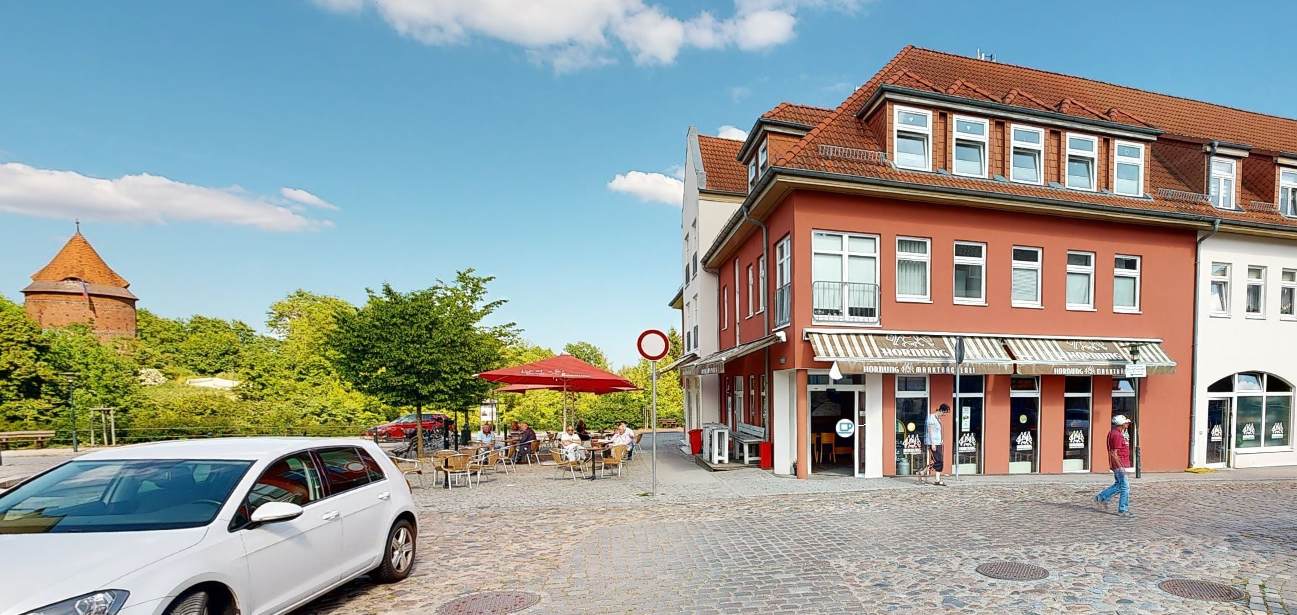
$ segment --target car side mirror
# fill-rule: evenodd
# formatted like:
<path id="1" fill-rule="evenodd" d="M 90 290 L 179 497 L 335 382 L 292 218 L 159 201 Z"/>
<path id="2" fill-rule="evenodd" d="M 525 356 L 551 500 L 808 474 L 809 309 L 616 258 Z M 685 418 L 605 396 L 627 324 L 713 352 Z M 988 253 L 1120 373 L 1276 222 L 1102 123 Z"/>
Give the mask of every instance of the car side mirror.
<path id="1" fill-rule="evenodd" d="M 250 518 L 252 524 L 257 525 L 286 521 L 294 519 L 301 516 L 304 512 L 303 508 L 296 504 L 281 502 L 269 502 L 257 508 Z"/>

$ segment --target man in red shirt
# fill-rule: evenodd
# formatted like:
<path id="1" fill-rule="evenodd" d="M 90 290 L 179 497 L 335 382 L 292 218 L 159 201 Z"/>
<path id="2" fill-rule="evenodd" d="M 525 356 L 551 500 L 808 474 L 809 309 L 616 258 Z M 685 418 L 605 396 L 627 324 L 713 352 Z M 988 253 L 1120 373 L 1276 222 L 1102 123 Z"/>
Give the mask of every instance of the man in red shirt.
<path id="1" fill-rule="evenodd" d="M 1109 500 L 1115 495 L 1120 494 L 1118 510 L 1118 515 L 1124 517 L 1134 517 L 1129 510 L 1129 498 L 1130 490 L 1127 473 L 1127 468 L 1131 467 L 1129 445 L 1124 432 L 1129 428 L 1130 420 L 1123 415 L 1117 415 L 1112 418 L 1113 426 L 1107 437 L 1107 448 L 1110 467 L 1115 477 L 1115 483 L 1093 498 L 1097 505 L 1102 505 L 1106 510 Z"/>

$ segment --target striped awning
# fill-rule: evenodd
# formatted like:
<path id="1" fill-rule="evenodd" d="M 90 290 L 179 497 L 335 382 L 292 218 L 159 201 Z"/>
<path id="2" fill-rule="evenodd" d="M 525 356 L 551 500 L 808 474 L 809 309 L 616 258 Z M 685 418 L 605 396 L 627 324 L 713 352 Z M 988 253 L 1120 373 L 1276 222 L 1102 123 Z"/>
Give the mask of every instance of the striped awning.
<path id="1" fill-rule="evenodd" d="M 1124 376 L 1126 366 L 1136 361 L 1132 350 L 1138 347 L 1138 363 L 1146 366 L 1148 375 L 1171 375 L 1175 373 L 1176 364 L 1165 352 L 1158 341 L 1132 341 L 1083 340 L 1045 338 L 1004 338 L 1004 342 L 1012 354 L 1017 365 L 1017 373 L 1028 375 L 1076 375 L 1080 376 L 1103 375 Z"/>
<path id="2" fill-rule="evenodd" d="M 785 332 L 779 331 L 759 339 L 715 353 L 694 362 L 681 368 L 681 372 L 685 375 L 706 375 L 724 373 L 725 362 L 727 362 L 766 348 L 772 345 L 786 341 Z"/>
<path id="3" fill-rule="evenodd" d="M 809 332 L 806 337 L 813 347 L 816 361 L 837 362 L 840 370 L 847 373 L 951 374 L 955 373 L 955 350 L 957 341 L 955 336 Z M 998 338 L 982 337 L 964 337 L 964 359 L 960 367 L 960 374 L 1014 374 L 1014 364 Z"/>
<path id="4" fill-rule="evenodd" d="M 660 373 L 666 373 L 678 368 L 691 364 L 699 358 L 696 353 L 691 352 L 660 369 Z"/>

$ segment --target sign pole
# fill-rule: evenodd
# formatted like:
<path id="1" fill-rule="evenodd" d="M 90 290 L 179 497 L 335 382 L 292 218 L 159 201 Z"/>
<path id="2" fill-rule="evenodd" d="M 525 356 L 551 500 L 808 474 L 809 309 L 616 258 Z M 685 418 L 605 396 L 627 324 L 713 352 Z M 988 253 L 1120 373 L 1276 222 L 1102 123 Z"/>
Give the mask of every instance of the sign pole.
<path id="1" fill-rule="evenodd" d="M 656 497 L 657 481 L 657 441 L 659 433 L 657 419 L 657 397 L 656 393 L 658 378 L 658 363 L 655 359 L 652 363 L 651 407 L 651 423 L 653 427 L 652 460 L 651 459 L 652 475 L 651 497 Z"/>
<path id="2" fill-rule="evenodd" d="M 642 357 L 652 363 L 651 378 L 651 409 L 650 424 L 653 430 L 653 438 L 651 456 L 652 479 L 650 497 L 656 497 L 657 485 L 657 442 L 659 434 L 657 415 L 657 401 L 658 361 L 667 356 L 670 348 L 670 341 L 666 334 L 658 330 L 651 329 L 643 332 L 637 340 L 637 349 Z"/>

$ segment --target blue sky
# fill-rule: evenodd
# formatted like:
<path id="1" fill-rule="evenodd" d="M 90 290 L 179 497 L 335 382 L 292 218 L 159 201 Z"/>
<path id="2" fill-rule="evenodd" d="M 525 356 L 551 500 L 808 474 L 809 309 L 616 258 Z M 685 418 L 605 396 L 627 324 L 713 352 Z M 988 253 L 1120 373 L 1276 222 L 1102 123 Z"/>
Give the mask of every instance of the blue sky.
<path id="1" fill-rule="evenodd" d="M 71 232 L 73 216 L 109 263 L 130 281 L 143 306 L 168 317 L 199 313 L 262 324 L 267 306 L 298 287 L 361 302 L 366 287 L 420 288 L 467 266 L 498 277 L 493 291 L 511 301 L 501 315 L 518 322 L 532 341 L 555 348 L 582 339 L 603 347 L 617 364 L 633 361 L 635 336 L 644 328 L 678 326 L 678 314 L 664 305 L 679 285 L 679 207 L 668 203 L 673 166 L 682 164 L 688 125 L 713 135 L 725 124 L 747 130 L 758 115 L 784 100 L 833 107 L 908 43 L 972 56 L 978 46 L 1005 61 L 1297 118 L 1297 71 L 1284 59 L 1297 4 L 1239 3 L 1222 13 L 1218 3 L 958 3 L 879 0 L 292 0 L 79 2 L 47 0 L 0 3 L 0 171 L 0 293 L 13 299 Z M 631 171 L 656 174 L 646 184 L 629 181 L 608 184 Z"/>

